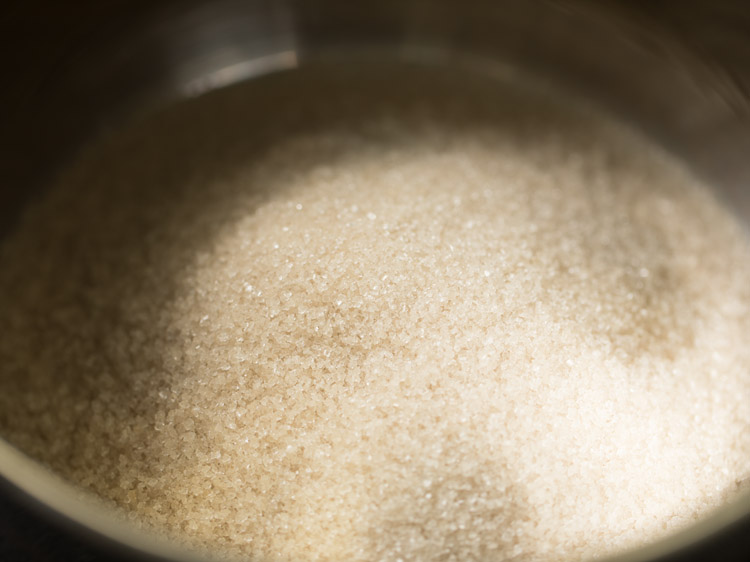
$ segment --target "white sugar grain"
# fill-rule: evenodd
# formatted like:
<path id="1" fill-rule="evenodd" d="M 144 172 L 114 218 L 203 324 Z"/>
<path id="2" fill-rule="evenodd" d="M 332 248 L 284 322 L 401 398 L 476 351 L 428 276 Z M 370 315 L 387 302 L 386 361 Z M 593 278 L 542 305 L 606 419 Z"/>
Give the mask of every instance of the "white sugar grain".
<path id="1" fill-rule="evenodd" d="M 137 123 L 87 151 L 28 213 L 0 253 L 0 308 L 2 312 L 0 420 L 1 434 L 73 482 L 114 504 L 143 527 L 159 530 L 198 548 L 265 560 L 375 561 L 572 560 L 612 553 L 656 538 L 694 522 L 736 495 L 750 477 L 750 247 L 739 226 L 701 184 L 651 144 L 588 110 L 455 72 L 347 68 L 303 70 L 200 98 Z"/>

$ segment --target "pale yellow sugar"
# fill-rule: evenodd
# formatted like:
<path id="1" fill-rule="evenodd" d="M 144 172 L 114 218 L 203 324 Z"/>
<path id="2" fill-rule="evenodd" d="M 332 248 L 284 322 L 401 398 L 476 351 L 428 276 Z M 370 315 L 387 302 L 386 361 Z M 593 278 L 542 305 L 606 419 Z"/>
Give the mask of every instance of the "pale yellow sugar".
<path id="1" fill-rule="evenodd" d="M 0 421 L 3 435 L 74 482 L 115 503 L 142 526 L 161 530 L 195 547 L 266 560 L 405 561 L 580 560 L 640 544 L 687 525 L 737 494 L 750 475 L 750 248 L 738 225 L 697 182 L 648 142 L 588 111 L 470 75 L 421 69 L 313 67 L 204 97 L 143 121 L 92 149 L 65 173 L 49 196 L 32 209 L 1 253 L 0 300 L 2 315 Z"/>

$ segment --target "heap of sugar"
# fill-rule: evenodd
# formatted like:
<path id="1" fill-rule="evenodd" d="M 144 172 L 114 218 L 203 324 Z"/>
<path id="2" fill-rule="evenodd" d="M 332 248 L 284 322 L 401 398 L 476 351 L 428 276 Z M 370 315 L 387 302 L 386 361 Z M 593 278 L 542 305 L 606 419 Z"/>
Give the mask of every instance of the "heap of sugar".
<path id="1" fill-rule="evenodd" d="M 74 483 L 113 503 L 141 527 L 159 530 L 196 548 L 271 561 L 427 561 L 574 560 L 616 552 L 687 526 L 737 494 L 750 477 L 750 247 L 738 224 L 695 179 L 645 140 L 587 109 L 467 73 L 380 67 L 360 69 L 345 67 L 302 69 L 205 96 L 144 119 L 89 148 L 26 215 L 0 253 L 1 366 L 0 427 L 2 435 Z"/>

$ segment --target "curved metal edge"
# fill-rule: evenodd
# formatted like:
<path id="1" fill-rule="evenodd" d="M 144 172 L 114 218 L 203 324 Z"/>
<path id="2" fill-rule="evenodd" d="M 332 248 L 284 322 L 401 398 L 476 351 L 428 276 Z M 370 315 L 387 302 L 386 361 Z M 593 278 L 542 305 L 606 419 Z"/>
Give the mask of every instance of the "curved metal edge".
<path id="1" fill-rule="evenodd" d="M 132 525 L 112 514 L 114 510 L 86 495 L 39 464 L 0 438 L 0 484 L 42 516 L 81 535 L 106 544 L 124 553 L 131 553 L 161 561 L 204 561 L 210 556 L 205 553 L 197 555 L 178 548 L 173 544 L 138 530 Z M 738 525 L 750 527 L 750 490 L 731 503 L 718 509 L 704 520 L 681 531 L 652 543 L 603 560 L 607 562 L 643 562 L 670 559 L 711 540 L 723 531 Z M 244 63 L 217 70 L 214 74 L 186 84 L 182 94 L 192 96 L 258 76 L 296 67 L 299 63 L 298 51 L 291 50 L 267 56 L 259 62 L 249 65 Z M 432 53 L 428 50 L 409 52 L 406 48 L 403 53 L 405 58 L 429 58 Z"/>
<path id="2" fill-rule="evenodd" d="M 0 485 L 11 499 L 29 509 L 58 528 L 71 532 L 89 542 L 93 546 L 115 551 L 124 556 L 146 558 L 151 562 L 162 562 L 178 560 L 189 562 L 201 560 L 165 540 L 136 529 L 114 514 L 114 510 L 55 475 L 40 464 L 0 438 Z"/>
<path id="3" fill-rule="evenodd" d="M 204 562 L 211 556 L 207 553 L 197 553 L 182 549 L 166 540 L 136 529 L 124 519 L 113 516 L 113 510 L 64 481 L 5 441 L 0 439 L 0 483 L 26 506 L 53 523 L 89 540 L 95 544 L 113 548 L 124 555 L 145 557 L 152 562 L 180 561 L 185 562 Z M 718 509 L 706 519 L 675 534 L 648 545 L 605 559 L 604 562 L 647 562 L 671 560 L 707 543 L 729 529 L 734 529 L 738 526 L 745 528 L 750 524 L 750 489 L 730 504 Z"/>

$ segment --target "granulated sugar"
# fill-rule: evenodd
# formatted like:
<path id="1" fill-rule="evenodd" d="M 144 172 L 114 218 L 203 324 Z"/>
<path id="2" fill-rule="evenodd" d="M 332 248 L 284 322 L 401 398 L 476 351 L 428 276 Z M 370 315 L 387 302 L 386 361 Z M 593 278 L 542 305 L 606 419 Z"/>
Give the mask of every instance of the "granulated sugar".
<path id="1" fill-rule="evenodd" d="M 640 544 L 687 525 L 737 494 L 750 477 L 750 248 L 738 225 L 689 174 L 644 140 L 590 111 L 456 71 L 338 68 L 295 71 L 194 100 L 135 124 L 87 151 L 27 215 L 1 252 L 0 427 L 6 437 L 68 479 L 119 506 L 138 525 L 166 532 L 195 547 L 266 560 L 395 561 L 579 560 Z"/>

